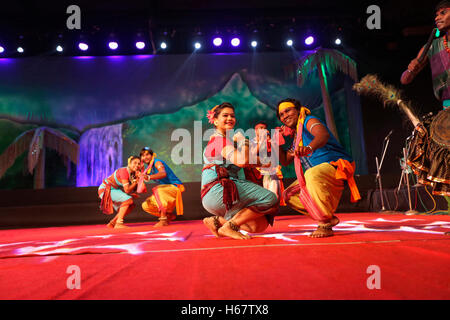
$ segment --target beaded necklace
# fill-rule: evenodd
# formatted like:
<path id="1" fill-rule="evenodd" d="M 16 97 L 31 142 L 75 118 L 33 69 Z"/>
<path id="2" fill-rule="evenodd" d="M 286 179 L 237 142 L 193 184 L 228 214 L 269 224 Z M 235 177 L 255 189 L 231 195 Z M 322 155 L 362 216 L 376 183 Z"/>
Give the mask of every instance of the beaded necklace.
<path id="1" fill-rule="evenodd" d="M 449 53 L 450 55 L 450 48 L 448 47 L 447 34 L 446 34 L 443 39 L 443 41 L 444 47 L 448 54 Z"/>

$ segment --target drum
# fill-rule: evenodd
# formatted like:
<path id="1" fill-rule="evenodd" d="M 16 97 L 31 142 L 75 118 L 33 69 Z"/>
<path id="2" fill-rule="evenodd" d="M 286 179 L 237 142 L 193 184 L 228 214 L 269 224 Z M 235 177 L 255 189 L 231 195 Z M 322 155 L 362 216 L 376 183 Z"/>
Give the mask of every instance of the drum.
<path id="1" fill-rule="evenodd" d="M 439 112 L 434 118 L 431 124 L 430 129 L 430 136 L 433 141 L 441 146 L 446 148 L 450 150 L 450 108 L 448 108 Z"/>

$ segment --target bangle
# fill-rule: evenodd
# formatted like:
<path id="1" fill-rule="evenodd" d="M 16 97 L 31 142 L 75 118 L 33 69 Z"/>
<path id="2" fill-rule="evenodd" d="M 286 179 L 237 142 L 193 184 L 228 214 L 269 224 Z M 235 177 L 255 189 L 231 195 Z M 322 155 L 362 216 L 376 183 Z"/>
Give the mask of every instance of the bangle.
<path id="1" fill-rule="evenodd" d="M 309 148 L 311 151 L 312 154 L 314 152 L 313 148 L 309 145 L 308 145 L 304 148 Z"/>

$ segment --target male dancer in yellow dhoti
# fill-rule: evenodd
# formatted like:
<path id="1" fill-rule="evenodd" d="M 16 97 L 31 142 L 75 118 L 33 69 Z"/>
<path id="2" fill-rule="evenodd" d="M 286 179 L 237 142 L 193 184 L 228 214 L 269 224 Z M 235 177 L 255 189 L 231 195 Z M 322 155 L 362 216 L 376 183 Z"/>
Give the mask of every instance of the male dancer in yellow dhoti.
<path id="1" fill-rule="evenodd" d="M 183 205 L 181 193 L 184 191 L 184 187 L 179 179 L 164 161 L 156 158 L 156 155 L 150 148 L 146 147 L 141 150 L 140 155 L 143 164 L 142 168 L 143 176 L 143 180 L 147 183 L 151 181 L 159 184 L 153 188 L 152 187 L 153 195 L 147 198 L 142 204 L 142 209 L 148 213 L 159 217 L 159 222 L 153 227 L 160 227 L 169 225 L 169 221 L 175 220 L 176 216 L 172 213 L 176 208 L 176 215 L 183 215 Z M 141 188 L 145 188 L 141 179 L 140 186 Z M 145 192 L 145 190 L 140 190 L 138 186 L 138 192 Z"/>
<path id="2" fill-rule="evenodd" d="M 277 116 L 284 125 L 281 134 L 295 136 L 293 147 L 289 152 L 279 147 L 280 164 L 286 166 L 295 161 L 297 180 L 285 190 L 283 195 L 288 206 L 301 213 L 305 213 L 318 222 L 318 228 L 309 236 L 314 237 L 328 237 L 333 235 L 332 227 L 339 223 L 339 219 L 334 215 L 344 188 L 343 180 L 347 180 L 352 194 L 352 202 L 359 200 L 360 196 L 356 185 L 353 176 L 355 166 L 352 159 L 338 142 L 327 127 L 317 118 L 310 115 L 310 111 L 297 100 L 293 99 L 286 99 L 279 102 L 277 108 Z M 302 164 L 306 173 L 303 176 Z"/>

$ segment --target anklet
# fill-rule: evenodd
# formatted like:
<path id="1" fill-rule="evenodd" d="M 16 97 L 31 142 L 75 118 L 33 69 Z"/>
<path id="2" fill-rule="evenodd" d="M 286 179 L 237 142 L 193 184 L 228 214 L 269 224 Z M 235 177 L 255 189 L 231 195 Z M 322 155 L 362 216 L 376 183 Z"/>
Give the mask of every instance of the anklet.
<path id="1" fill-rule="evenodd" d="M 229 221 L 230 228 L 234 231 L 239 231 L 240 229 L 240 227 L 231 221 Z"/>
<path id="2" fill-rule="evenodd" d="M 214 226 L 216 229 L 217 231 L 220 227 L 221 229 L 221 225 L 219 219 L 219 217 L 218 216 L 214 216 L 213 218 Z"/>

